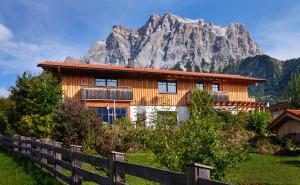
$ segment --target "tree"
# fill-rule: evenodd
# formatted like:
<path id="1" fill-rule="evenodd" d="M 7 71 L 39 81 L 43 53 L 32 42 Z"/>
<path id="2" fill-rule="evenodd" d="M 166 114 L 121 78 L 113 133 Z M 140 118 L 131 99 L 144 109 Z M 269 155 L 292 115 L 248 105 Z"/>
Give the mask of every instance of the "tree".
<path id="1" fill-rule="evenodd" d="M 15 106 L 14 102 L 9 98 L 6 98 L 0 97 L 0 133 L 3 133 L 7 135 L 13 135 L 14 133 L 15 124 L 14 124 L 16 120 L 15 119 L 16 115 L 14 110 Z"/>
<path id="2" fill-rule="evenodd" d="M 15 86 L 10 88 L 11 95 L 11 99 L 15 102 L 15 108 L 17 123 L 18 133 L 23 135 L 41 137 L 47 137 L 51 136 L 54 125 L 51 117 L 51 113 L 58 107 L 62 100 L 62 89 L 60 83 L 55 79 L 51 73 L 44 71 L 39 75 L 35 76 L 29 72 L 25 72 L 17 78 Z"/>
<path id="3" fill-rule="evenodd" d="M 58 109 L 54 111 L 53 116 L 54 122 L 56 123 L 55 132 L 53 137 L 57 140 L 63 142 L 64 145 L 68 146 L 72 144 L 83 145 L 85 152 L 91 153 L 95 153 L 98 142 L 102 142 L 96 138 L 100 135 L 104 135 L 103 130 L 102 123 L 100 118 L 97 114 L 95 110 L 86 108 L 79 102 L 74 100 L 66 100 Z"/>
<path id="4" fill-rule="evenodd" d="M 213 99 L 211 95 L 206 91 L 195 90 L 192 94 L 192 98 L 189 110 L 191 115 L 188 121 L 177 124 L 176 120 L 167 119 L 166 121 L 162 120 L 157 120 L 155 128 L 152 132 L 151 131 L 148 143 L 148 147 L 155 155 L 158 162 L 169 169 L 179 171 L 184 171 L 186 163 L 199 163 L 214 166 L 213 177 L 220 180 L 228 170 L 237 166 L 239 162 L 244 160 L 248 151 L 246 141 L 234 142 L 227 136 L 225 124 L 219 116 L 214 112 L 212 107 Z"/>
<path id="5" fill-rule="evenodd" d="M 248 128 L 256 133 L 261 136 L 265 134 L 266 132 L 266 128 L 268 124 L 269 124 L 271 120 L 271 116 L 269 112 L 263 111 L 256 111 L 250 115 L 248 122 Z"/>
<path id="6" fill-rule="evenodd" d="M 284 93 L 284 96 L 289 99 L 291 100 L 291 102 L 295 107 L 296 108 L 300 108 L 300 74 L 298 73 L 294 74 L 293 74 L 292 78 L 288 83 L 288 85 Z"/>

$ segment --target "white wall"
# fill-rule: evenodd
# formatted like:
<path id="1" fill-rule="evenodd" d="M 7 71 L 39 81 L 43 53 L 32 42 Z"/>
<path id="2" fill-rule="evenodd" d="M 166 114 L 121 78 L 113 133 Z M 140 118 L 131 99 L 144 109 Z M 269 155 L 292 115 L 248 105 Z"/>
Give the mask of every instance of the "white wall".
<path id="1" fill-rule="evenodd" d="M 177 113 L 177 118 L 178 122 L 181 121 L 187 120 L 189 117 L 188 108 L 186 107 L 167 106 L 130 106 L 130 115 L 131 121 L 135 122 L 137 119 L 137 112 L 140 111 L 145 111 L 146 115 L 146 122 L 148 126 L 151 126 L 152 119 L 157 111 L 176 111 Z"/>

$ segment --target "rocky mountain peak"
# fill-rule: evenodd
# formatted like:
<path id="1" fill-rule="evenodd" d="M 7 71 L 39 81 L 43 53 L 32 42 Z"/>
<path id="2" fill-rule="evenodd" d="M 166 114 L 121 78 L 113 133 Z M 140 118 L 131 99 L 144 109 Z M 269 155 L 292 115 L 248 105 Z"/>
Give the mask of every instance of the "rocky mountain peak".
<path id="1" fill-rule="evenodd" d="M 120 25 L 114 26 L 111 33 L 104 42 L 100 41 L 96 42 L 82 60 L 83 63 L 93 63 L 111 65 L 127 65 L 127 60 L 132 57 L 135 61 L 135 66 L 167 69 L 174 68 L 181 70 L 203 71 L 210 72 L 216 72 L 222 70 L 226 65 L 234 63 L 246 57 L 262 54 L 262 51 L 259 46 L 250 36 L 250 34 L 242 24 L 236 23 L 232 23 L 225 27 L 206 22 L 202 19 L 198 19 L 194 20 L 177 16 L 166 12 L 163 16 L 152 14 L 144 26 L 137 29 L 130 29 Z"/>

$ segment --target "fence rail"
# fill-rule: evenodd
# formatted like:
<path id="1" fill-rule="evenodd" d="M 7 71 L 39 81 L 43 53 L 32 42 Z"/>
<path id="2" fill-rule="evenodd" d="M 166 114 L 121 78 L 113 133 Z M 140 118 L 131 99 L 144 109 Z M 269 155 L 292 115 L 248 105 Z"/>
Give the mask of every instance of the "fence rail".
<path id="1" fill-rule="evenodd" d="M 81 146 L 71 144 L 70 149 L 62 148 L 62 143 L 46 139 L 40 139 L 18 136 L 8 137 L 0 134 L 0 147 L 8 151 L 22 155 L 35 163 L 39 164 L 41 168 L 44 168 L 56 177 L 68 184 L 75 185 L 81 185 L 83 181 L 91 181 L 103 185 L 127 185 L 125 175 L 129 175 L 166 185 L 230 185 L 226 183 L 213 180 L 210 179 L 210 173 L 211 167 L 195 163 L 187 165 L 187 169 L 186 173 L 180 173 L 136 164 L 132 164 L 125 162 L 125 153 L 112 152 L 111 157 L 107 158 L 96 156 L 88 155 L 81 152 Z M 86 163 L 103 170 L 103 173 L 99 173 L 87 170 L 82 167 L 81 163 Z M 66 175 L 65 170 L 71 171 L 71 175 Z"/>

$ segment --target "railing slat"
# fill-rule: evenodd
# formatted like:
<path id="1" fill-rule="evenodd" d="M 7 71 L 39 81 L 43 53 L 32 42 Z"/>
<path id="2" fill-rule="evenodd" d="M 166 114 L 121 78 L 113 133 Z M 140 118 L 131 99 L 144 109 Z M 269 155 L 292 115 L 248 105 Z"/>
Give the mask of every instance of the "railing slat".
<path id="1" fill-rule="evenodd" d="M 101 157 L 89 155 L 77 152 L 73 152 L 73 154 L 76 158 L 77 159 L 82 162 L 88 163 L 95 166 L 101 167 L 107 169 L 109 168 L 109 159 Z"/>
<path id="2" fill-rule="evenodd" d="M 102 177 L 102 176 L 97 174 L 83 169 L 79 167 L 73 167 L 76 174 L 77 174 L 82 177 L 83 177 L 84 180 L 92 181 L 98 183 L 102 185 L 102 184 L 104 185 L 108 185 L 109 183 L 108 179 L 106 177 Z"/>
<path id="3" fill-rule="evenodd" d="M 59 171 L 55 171 L 55 175 L 62 180 L 68 184 L 71 184 L 71 178 L 67 176 L 66 176 L 60 172 Z"/>
<path id="4" fill-rule="evenodd" d="M 57 164 L 62 167 L 68 170 L 72 170 L 72 166 L 71 163 L 69 163 L 65 161 L 57 159 L 55 160 L 56 164 Z"/>
<path id="5" fill-rule="evenodd" d="M 175 184 L 180 185 L 186 185 L 186 174 L 178 173 L 151 167 L 133 164 L 131 164 L 124 162 L 116 161 L 115 164 L 116 171 L 123 171 L 128 174 L 131 175 L 141 178 L 156 182 L 165 184 L 166 185 L 171 185 Z"/>

